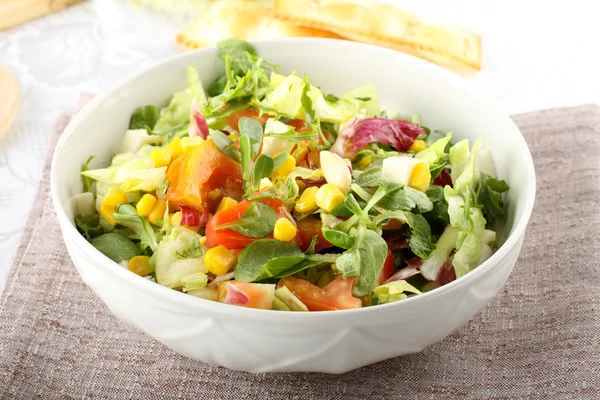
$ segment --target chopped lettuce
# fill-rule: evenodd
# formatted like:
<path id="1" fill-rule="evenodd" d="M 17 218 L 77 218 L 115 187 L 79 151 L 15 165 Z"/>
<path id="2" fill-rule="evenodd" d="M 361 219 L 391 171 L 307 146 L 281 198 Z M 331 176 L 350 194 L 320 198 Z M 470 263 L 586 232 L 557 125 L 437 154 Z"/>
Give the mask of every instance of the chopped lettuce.
<path id="1" fill-rule="evenodd" d="M 196 70 L 192 67 L 188 67 L 188 71 L 189 87 L 174 94 L 167 107 L 161 109 L 159 118 L 155 125 L 153 130 L 158 133 L 169 131 L 177 127 L 183 128 L 189 121 L 190 109 L 193 102 L 199 107 L 203 107 L 207 100 L 202 83 L 199 78 Z"/>
<path id="2" fill-rule="evenodd" d="M 152 191 L 157 189 L 166 179 L 166 167 L 154 168 L 154 162 L 148 158 L 138 158 L 135 156 L 128 161 L 123 160 L 126 155 L 118 155 L 113 159 L 113 163 L 110 167 L 101 169 L 84 171 L 81 173 L 85 176 L 95 180 L 118 188 L 122 191 L 126 192 L 143 190 L 144 191 Z"/>
<path id="3" fill-rule="evenodd" d="M 421 292 L 410 284 L 404 280 L 397 280 L 374 288 L 371 296 L 373 304 L 382 304 L 389 303 L 405 299 L 409 297 L 407 293 L 417 294 L 421 294 Z"/>
<path id="4" fill-rule="evenodd" d="M 446 164 L 446 157 L 447 159 L 446 149 L 452 137 L 452 133 L 448 133 L 446 136 L 436 141 L 424 150 L 416 154 L 415 158 L 427 161 L 428 162 L 432 177 L 433 180 L 438 176 Z"/>
<path id="5" fill-rule="evenodd" d="M 327 100 L 320 89 L 311 85 L 307 94 L 312 101 L 316 118 L 323 122 L 342 123 L 349 120 L 360 112 L 366 117 L 372 117 L 380 114 L 379 104 L 376 96 L 375 89 L 372 85 L 366 85 L 350 92 L 335 101 Z M 293 73 L 287 77 L 272 72 L 270 82 L 272 90 L 260 104 L 262 108 L 273 111 L 290 118 L 305 119 L 305 114 L 302 102 L 302 96 L 304 88 L 304 80 Z"/>
<path id="6" fill-rule="evenodd" d="M 141 247 L 143 249 L 149 249 L 153 252 L 157 250 L 160 238 L 157 232 L 155 232 L 150 223 L 139 215 L 134 207 L 128 204 L 118 205 L 116 209 L 116 212 L 113 217 L 116 223 L 131 229 L 137 236 L 140 241 Z"/>
<path id="7" fill-rule="evenodd" d="M 458 143 L 450 149 L 450 159 L 453 176 L 457 170 L 461 173 L 453 179 L 454 187 L 445 186 L 444 194 L 448 204 L 448 212 L 451 226 L 458 230 L 456 249 L 452 264 L 456 273 L 456 278 L 459 278 L 478 266 L 478 262 L 481 256 L 483 235 L 485 230 L 486 221 L 480 209 L 476 206 L 474 190 L 479 181 L 480 173 L 478 166 L 478 159 L 481 142 L 479 138 L 474 144 L 470 152 L 467 139 Z"/>
<path id="8" fill-rule="evenodd" d="M 182 279 L 186 276 L 200 272 L 204 273 L 208 272 L 202 258 L 186 259 L 180 259 L 180 255 L 196 245 L 201 238 L 199 234 L 180 226 L 173 226 L 170 235 L 163 237 L 159 244 L 156 254 L 156 262 L 155 269 L 157 282 L 162 285 L 173 288 L 182 286 Z M 189 263 L 188 260 L 194 260 Z"/>

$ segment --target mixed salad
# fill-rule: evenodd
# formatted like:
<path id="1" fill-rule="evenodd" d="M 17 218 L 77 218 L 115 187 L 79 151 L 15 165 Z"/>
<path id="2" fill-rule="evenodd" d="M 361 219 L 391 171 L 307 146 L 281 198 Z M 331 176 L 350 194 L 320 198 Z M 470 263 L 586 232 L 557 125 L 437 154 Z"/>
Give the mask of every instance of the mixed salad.
<path id="1" fill-rule="evenodd" d="M 481 140 L 452 142 L 452 134 L 426 128 L 417 113 L 408 118 L 392 115 L 381 109 L 373 85 L 362 86 L 338 97 L 310 84 L 306 76 L 280 74 L 277 67 L 260 58 L 251 44 L 231 38 L 218 43 L 226 73 L 205 89 L 195 69 L 189 68 L 189 88 L 175 93 L 167 106 L 159 110 L 155 105 L 143 105 L 134 112 L 120 148 L 106 168 L 89 169 L 91 157 L 82 169 L 85 192 L 74 197 L 76 227 L 94 247 L 132 272 L 170 288 L 202 298 L 245 307 L 293 311 L 316 311 L 350 309 L 398 301 L 444 285 L 468 273 L 492 255 L 497 246 L 495 226 L 506 218 L 503 195 L 509 188 L 505 182 L 497 179 L 491 154 L 480 149 Z"/>

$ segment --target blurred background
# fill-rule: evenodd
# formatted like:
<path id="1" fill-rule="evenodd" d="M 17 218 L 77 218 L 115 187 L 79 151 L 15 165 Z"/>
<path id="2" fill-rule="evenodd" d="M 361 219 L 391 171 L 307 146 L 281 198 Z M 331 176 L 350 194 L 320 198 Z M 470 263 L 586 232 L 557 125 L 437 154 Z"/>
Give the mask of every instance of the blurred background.
<path id="1" fill-rule="evenodd" d="M 6 28 L 22 8 L 41 13 L 36 4 L 41 0 L 1 0 L 0 5 L 0 68 L 5 67 L 16 77 L 20 91 L 20 100 L 12 122 L 0 137 L 0 288 L 13 257 L 34 196 L 52 127 L 61 114 L 71 112 L 82 93 L 100 93 L 135 72 L 169 56 L 188 50 L 176 40 L 177 35 L 211 6 L 205 0 L 125 0 L 45 1 L 44 6 L 77 3 L 56 12 Z M 482 67 L 463 76 L 474 92 L 510 114 L 546 108 L 593 103 L 600 103 L 600 56 L 597 50 L 597 40 L 600 36 L 600 26 L 597 22 L 596 2 L 580 0 L 567 1 L 509 0 L 495 2 L 472 0 L 379 0 L 421 16 L 429 17 L 479 34 L 482 38 Z M 0 129 L 10 113 L 2 99 L 11 89 L 0 72 Z"/>

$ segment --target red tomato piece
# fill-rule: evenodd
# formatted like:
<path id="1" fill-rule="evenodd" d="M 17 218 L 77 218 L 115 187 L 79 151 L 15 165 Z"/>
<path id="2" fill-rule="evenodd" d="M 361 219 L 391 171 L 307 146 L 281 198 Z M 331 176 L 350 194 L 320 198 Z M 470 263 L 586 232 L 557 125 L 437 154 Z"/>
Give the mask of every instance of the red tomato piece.
<path id="1" fill-rule="evenodd" d="M 243 110 L 225 118 L 225 122 L 231 127 L 237 130 L 238 126 L 239 120 L 244 117 L 251 118 L 259 121 L 261 125 L 264 125 L 267 120 L 273 116 L 267 115 L 269 114 L 264 114 L 260 117 L 259 111 L 253 108 L 250 108 Z"/>
<path id="2" fill-rule="evenodd" d="M 245 236 L 231 229 L 227 229 L 217 230 L 216 227 L 240 219 L 253 201 L 243 201 L 233 208 L 216 213 L 209 221 L 206 227 L 206 241 L 205 245 L 210 248 L 215 247 L 222 244 L 229 249 L 240 249 L 245 247 L 252 242 L 259 239 Z M 284 203 L 278 199 L 267 198 L 258 200 L 272 208 L 275 212 L 278 218 L 284 217 L 295 223 L 293 218 L 288 211 Z M 271 233 L 268 237 L 272 237 Z"/>
<path id="3" fill-rule="evenodd" d="M 377 282 L 377 286 L 381 285 L 389 278 L 394 274 L 396 269 L 394 261 L 394 254 L 389 250 L 379 277 Z"/>
<path id="4" fill-rule="evenodd" d="M 310 245 L 313 237 L 317 237 L 318 241 L 315 250 L 317 252 L 326 248 L 334 247 L 324 238 L 322 232 L 322 223 L 320 219 L 306 218 L 301 220 L 296 221 L 297 225 L 299 238 L 298 243 L 302 250 L 306 251 Z"/>
<path id="5" fill-rule="evenodd" d="M 362 301 L 352 295 L 355 278 L 346 279 L 341 277 L 337 278 L 322 289 L 305 280 L 300 279 L 289 276 L 279 280 L 278 287 L 286 286 L 301 302 L 305 304 L 310 311 L 324 311 L 350 309 L 362 307 Z"/>

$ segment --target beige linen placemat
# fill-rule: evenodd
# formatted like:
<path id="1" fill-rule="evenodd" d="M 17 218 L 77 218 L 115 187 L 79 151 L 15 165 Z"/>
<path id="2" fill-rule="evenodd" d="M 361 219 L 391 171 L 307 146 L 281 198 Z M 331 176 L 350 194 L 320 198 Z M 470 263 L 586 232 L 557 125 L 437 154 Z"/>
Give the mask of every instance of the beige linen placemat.
<path id="1" fill-rule="evenodd" d="M 431 399 L 447 398 L 498 399 L 522 398 L 535 399 L 600 399 L 600 214 L 598 210 L 600 192 L 600 106 L 584 106 L 517 115 L 514 119 L 521 128 L 533 153 L 538 179 L 538 190 L 535 208 L 521 256 L 503 291 L 481 312 L 459 331 L 420 353 L 386 361 L 341 375 L 298 373 L 252 375 L 211 366 L 181 357 L 159 343 L 117 320 L 80 279 L 64 247 L 49 195 L 49 160 L 45 166 L 44 175 L 17 255 L 0 302 L 0 399 L 74 399 L 85 398 L 120 399 L 131 398 L 154 399 L 181 398 L 210 399 L 381 399 L 404 398 Z M 69 119 L 62 116 L 52 137 L 52 148 Z"/>

